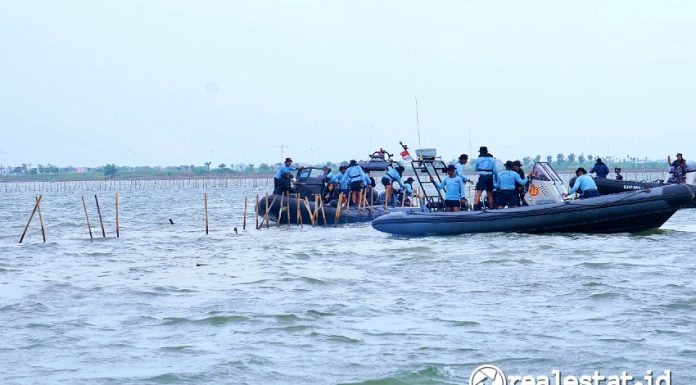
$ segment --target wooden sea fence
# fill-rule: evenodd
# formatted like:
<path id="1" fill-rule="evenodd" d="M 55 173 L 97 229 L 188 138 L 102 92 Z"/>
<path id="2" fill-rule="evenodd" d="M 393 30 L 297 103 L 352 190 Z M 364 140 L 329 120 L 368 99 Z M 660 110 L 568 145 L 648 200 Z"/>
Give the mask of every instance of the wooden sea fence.
<path id="1" fill-rule="evenodd" d="M 92 192 L 107 191 L 122 191 L 168 189 L 210 189 L 233 188 L 273 188 L 272 176 L 241 175 L 226 177 L 186 177 L 142 179 L 115 179 L 93 180 L 59 181 L 32 181 L 0 180 L 0 192 L 35 192 L 39 193 L 50 192 L 88 191 Z"/>

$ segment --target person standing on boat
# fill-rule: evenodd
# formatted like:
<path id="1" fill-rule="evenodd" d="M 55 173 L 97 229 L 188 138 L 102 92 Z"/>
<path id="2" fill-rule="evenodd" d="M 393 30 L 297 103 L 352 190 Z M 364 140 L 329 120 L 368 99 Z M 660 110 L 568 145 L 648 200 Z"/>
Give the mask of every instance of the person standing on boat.
<path id="1" fill-rule="evenodd" d="M 274 194 L 282 194 L 290 191 L 290 182 L 292 178 L 291 172 L 298 169 L 292 166 L 293 160 L 288 157 L 275 174 L 274 177 Z"/>
<path id="2" fill-rule="evenodd" d="M 527 185 L 525 184 L 523 185 L 515 182 L 516 189 L 518 193 L 519 201 L 521 206 L 525 206 L 528 204 L 524 201 L 524 197 L 526 193 L 526 189 Z M 522 168 L 522 164 L 518 159 L 513 162 L 513 171 L 519 175 L 521 179 L 524 179 L 526 176 Z"/>
<path id="3" fill-rule="evenodd" d="M 392 198 L 394 190 L 393 183 L 396 181 L 402 190 L 404 188 L 404 184 L 402 181 L 402 175 L 404 168 L 400 166 L 396 167 L 389 165 L 387 170 L 380 181 L 385 188 L 385 201 L 388 205 L 392 203 Z"/>
<path id="4" fill-rule="evenodd" d="M 505 206 L 512 207 L 510 208 L 519 206 L 519 195 L 516 186 L 518 184 L 523 186 L 527 184 L 528 180 L 527 178 L 521 178 L 519 174 L 513 170 L 514 162 L 508 160 L 505 164 L 505 170 L 498 174 L 498 179 L 496 185 L 499 191 L 498 196 L 497 208 L 504 208 Z"/>
<path id="5" fill-rule="evenodd" d="M 600 159 L 602 158 L 596 158 L 596 162 L 595 164 L 591 169 L 589 173 L 591 174 L 596 172 L 597 178 L 603 179 L 606 179 L 608 174 L 610 173 L 608 166 Z"/>
<path id="6" fill-rule="evenodd" d="M 488 207 L 494 207 L 493 193 L 494 187 L 494 181 L 497 176 L 497 171 L 496 160 L 488 151 L 487 146 L 481 146 L 479 152 L 479 156 L 474 164 L 474 170 L 479 176 L 476 186 L 476 191 L 474 205 L 475 208 L 481 209 L 480 199 L 485 190 L 487 194 Z"/>
<path id="7" fill-rule="evenodd" d="M 582 167 L 581 167 L 576 170 L 576 175 L 577 177 L 574 184 L 568 194 L 562 194 L 566 198 L 569 194 L 573 194 L 581 190 L 580 199 L 582 199 L 600 196 L 595 182 L 591 176 L 587 175 L 587 171 Z"/>
<path id="8" fill-rule="evenodd" d="M 465 185 L 461 177 L 455 175 L 456 169 L 455 165 L 448 165 L 447 170 L 447 177 L 443 178 L 441 183 L 437 183 L 432 175 L 430 179 L 438 190 L 443 189 L 445 190 L 445 200 L 444 202 L 446 211 L 460 211 L 462 202 L 465 198 Z"/>
<path id="9" fill-rule="evenodd" d="M 683 157 L 682 153 L 677 153 L 674 162 L 671 162 L 671 158 L 672 157 L 668 156 L 668 162 L 670 165 L 670 172 L 671 176 L 668 181 L 671 183 L 685 184 L 686 180 L 687 162 Z"/>
<path id="10" fill-rule="evenodd" d="M 464 182 L 465 183 L 470 182 L 468 183 L 473 183 L 464 173 L 464 165 L 467 164 L 468 160 L 468 155 L 466 154 L 461 154 L 458 159 L 458 161 L 455 165 L 456 169 L 456 175 L 460 177 L 461 177 Z"/>
<path id="11" fill-rule="evenodd" d="M 366 186 L 365 182 L 366 176 L 361 166 L 359 166 L 356 160 L 351 160 L 349 166 L 346 171 L 344 178 L 348 177 L 348 182 L 350 190 L 351 197 L 351 201 L 353 205 L 357 205 L 359 201 L 359 197 L 362 189 Z"/>

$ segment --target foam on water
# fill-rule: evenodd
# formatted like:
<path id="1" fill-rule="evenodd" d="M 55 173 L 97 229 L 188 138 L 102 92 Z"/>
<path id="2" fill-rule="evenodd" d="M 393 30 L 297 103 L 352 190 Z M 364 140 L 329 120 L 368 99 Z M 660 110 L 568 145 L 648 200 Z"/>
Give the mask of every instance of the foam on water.
<path id="1" fill-rule="evenodd" d="M 401 239 L 374 232 L 368 224 L 337 228 L 286 227 L 263 229 L 241 231 L 243 195 L 257 193 L 230 188 L 209 189 L 210 235 L 203 234 L 203 190 L 189 189 L 121 191 L 121 239 L 114 238 L 112 195 L 99 194 L 108 238 L 103 240 L 93 205 L 89 208 L 95 240 L 89 242 L 78 192 L 44 193 L 42 209 L 49 243 L 42 244 L 36 222 L 22 245 L 16 244 L 33 205 L 32 193 L 5 193 L 0 200 L 0 360 L 1 384 L 67 383 L 106 384 L 248 383 L 253 384 L 465 384 L 472 369 L 481 364 L 495 364 L 511 374 L 550 374 L 552 368 L 578 374 L 671 369 L 676 383 L 695 383 L 696 293 L 694 253 L 696 210 L 682 210 L 660 230 L 638 234 L 594 235 L 531 235 L 497 234 Z"/>

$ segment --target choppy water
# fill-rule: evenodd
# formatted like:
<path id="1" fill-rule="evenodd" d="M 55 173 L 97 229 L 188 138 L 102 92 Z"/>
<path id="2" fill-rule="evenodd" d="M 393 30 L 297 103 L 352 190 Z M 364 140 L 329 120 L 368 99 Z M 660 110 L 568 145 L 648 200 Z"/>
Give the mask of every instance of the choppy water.
<path id="1" fill-rule="evenodd" d="M 555 368 L 571 374 L 659 371 L 671 369 L 675 384 L 696 384 L 696 255 L 696 210 L 679 212 L 662 230 L 638 235 L 531 235 L 497 234 L 400 240 L 372 230 L 368 224 L 335 229 L 287 227 L 241 231 L 242 196 L 253 191 L 221 188 L 210 190 L 210 236 L 204 234 L 202 189 L 122 191 L 120 195 L 122 238 L 113 237 L 113 193 L 99 194 L 109 238 L 89 242 L 78 192 L 44 193 L 42 208 L 49 242 L 43 245 L 36 221 L 22 246 L 16 243 L 33 205 L 31 193 L 4 193 L 0 201 L 0 384 L 176 384 L 180 383 L 251 384 L 466 384 L 471 370 L 483 362 L 497 365 L 509 374 L 548 374 Z M 87 195 L 94 234 L 101 237 L 92 196 Z"/>

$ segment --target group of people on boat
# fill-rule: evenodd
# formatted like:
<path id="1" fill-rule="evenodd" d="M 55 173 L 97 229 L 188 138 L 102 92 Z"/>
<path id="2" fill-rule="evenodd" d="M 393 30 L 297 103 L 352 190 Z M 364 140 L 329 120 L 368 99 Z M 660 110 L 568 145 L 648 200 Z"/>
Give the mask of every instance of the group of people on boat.
<path id="1" fill-rule="evenodd" d="M 477 157 L 473 165 L 474 171 L 478 176 L 475 186 L 474 209 L 514 207 L 525 205 L 524 196 L 533 173 L 526 175 L 519 160 L 504 162 L 505 170 L 498 172 L 496 160 L 486 146 L 481 146 Z M 324 186 L 321 196 L 324 204 L 335 205 L 349 203 L 355 206 L 360 204 L 369 197 L 370 204 L 375 204 L 375 179 L 355 160 L 341 163 L 338 172 L 334 173 L 328 168 L 324 168 Z M 461 154 L 455 164 L 448 165 L 446 171 L 447 175 L 438 182 L 431 176 L 431 181 L 436 188 L 444 192 L 444 207 L 446 211 L 458 211 L 469 206 L 467 199 L 466 183 L 475 184 L 464 172 L 464 167 L 469 161 L 468 154 Z M 390 162 L 380 181 L 385 190 L 382 202 L 389 204 L 401 202 L 405 206 L 411 206 L 414 190 L 413 185 L 414 179 L 410 177 L 403 181 L 404 166 Z M 580 199 L 595 197 L 600 195 L 595 181 L 589 174 L 595 173 L 598 179 L 606 179 L 610 168 L 598 157 L 589 172 L 581 166 L 575 172 L 576 178 L 567 195 L 578 193 Z M 283 194 L 291 189 L 292 172 L 297 170 L 291 158 L 287 158 L 274 175 L 274 193 Z M 670 183 L 686 183 L 687 162 L 679 152 L 674 161 L 669 157 L 670 171 Z"/>
<path id="2" fill-rule="evenodd" d="M 348 163 L 342 162 L 337 173 L 332 173 L 330 169 L 326 169 L 325 180 L 325 192 L 322 197 L 325 204 L 329 204 L 334 205 L 339 203 L 341 193 L 354 206 L 360 204 L 362 199 L 370 199 L 370 204 L 374 204 L 374 197 L 379 195 L 375 192 L 376 183 L 375 179 L 355 160 L 351 160 Z M 410 206 L 412 196 L 414 191 L 413 186 L 414 179 L 410 177 L 405 180 L 401 179 L 404 171 L 404 167 L 399 165 L 389 164 L 385 172 L 380 181 L 385 188 L 384 199 L 389 204 L 394 203 L 395 191 L 401 198 L 402 202 L 406 205 Z M 393 187 L 395 183 L 399 186 L 398 190 Z"/>
<path id="3" fill-rule="evenodd" d="M 515 207 L 525 204 L 524 197 L 529 180 L 522 168 L 520 160 L 513 161 L 509 160 L 504 164 L 505 170 L 498 172 L 497 167 L 497 162 L 486 146 L 480 146 L 479 155 L 473 164 L 475 172 L 478 176 L 475 186 L 474 209 L 479 210 L 485 207 L 492 208 Z M 443 178 L 441 182 L 437 182 L 433 176 L 431 180 L 437 189 L 444 191 L 444 205 L 446 211 L 458 211 L 469 207 L 465 187 L 466 183 L 475 184 L 472 180 L 464 174 L 464 167 L 468 162 L 469 158 L 467 154 L 461 154 L 456 164 L 447 165 L 447 176 Z M 485 203 L 480 200 L 485 193 Z"/>

